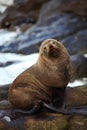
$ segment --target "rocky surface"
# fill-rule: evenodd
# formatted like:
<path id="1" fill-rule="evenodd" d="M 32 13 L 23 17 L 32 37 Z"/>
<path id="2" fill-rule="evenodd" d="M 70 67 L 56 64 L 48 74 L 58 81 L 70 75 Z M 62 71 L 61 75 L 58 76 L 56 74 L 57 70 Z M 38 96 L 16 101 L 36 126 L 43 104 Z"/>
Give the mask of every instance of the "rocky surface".
<path id="1" fill-rule="evenodd" d="M 19 25 L 23 23 L 28 23 L 32 25 L 32 24 L 36 22 L 39 14 L 39 10 L 40 10 L 42 4 L 48 1 L 46 0 L 21 0 L 21 1 L 19 0 L 18 1 L 14 1 L 12 2 L 14 3 L 9 6 L 8 7 L 5 11 L 0 17 L 0 27 L 3 28 L 7 28 L 11 26 Z M 7 2 L 6 0 L 4 4 L 8 3 Z M 1 5 L 3 5 L 3 2 L 1 2 Z"/>
<path id="2" fill-rule="evenodd" d="M 54 130 L 52 129 L 59 130 L 66 130 L 64 129 L 74 130 L 79 128 L 81 130 L 86 130 L 87 128 L 87 117 L 82 115 L 64 115 L 56 113 L 48 112 L 44 112 L 44 111 L 35 115 L 30 116 L 28 115 L 16 114 L 18 115 L 12 114 L 12 110 L 11 107 L 7 107 L 8 105 L 8 104 L 2 109 L 1 101 L 6 100 L 7 98 L 7 94 L 9 85 L 0 87 L 0 120 L 0 129 L 7 130 L 5 129 L 12 130 L 35 130 L 33 129 L 37 130 L 41 129 L 42 130 Z M 81 87 L 71 88 L 67 88 L 66 92 L 66 100 L 67 98 L 66 106 L 69 107 L 75 107 L 79 108 L 79 106 L 82 107 L 83 111 L 87 111 L 87 86 L 83 86 Z"/>
<path id="3" fill-rule="evenodd" d="M 72 77 L 71 81 L 75 81 L 73 80 L 77 79 L 84 77 L 87 77 L 87 70 L 86 72 L 87 68 L 87 57 L 86 57 L 82 55 L 73 55 L 69 58 L 71 58 L 72 70 Z"/>

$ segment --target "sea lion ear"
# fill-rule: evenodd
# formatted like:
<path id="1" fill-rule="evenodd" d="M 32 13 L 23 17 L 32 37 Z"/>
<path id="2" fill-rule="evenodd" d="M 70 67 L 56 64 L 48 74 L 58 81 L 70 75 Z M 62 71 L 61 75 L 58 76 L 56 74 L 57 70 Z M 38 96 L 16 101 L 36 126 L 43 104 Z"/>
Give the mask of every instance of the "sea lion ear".
<path id="1" fill-rule="evenodd" d="M 40 53 L 41 47 L 40 45 L 39 49 L 39 53 Z"/>
<path id="2" fill-rule="evenodd" d="M 42 47 L 42 42 L 39 47 L 39 53 Z"/>
<path id="3" fill-rule="evenodd" d="M 59 44 L 61 44 L 61 42 L 59 41 L 56 42 Z"/>

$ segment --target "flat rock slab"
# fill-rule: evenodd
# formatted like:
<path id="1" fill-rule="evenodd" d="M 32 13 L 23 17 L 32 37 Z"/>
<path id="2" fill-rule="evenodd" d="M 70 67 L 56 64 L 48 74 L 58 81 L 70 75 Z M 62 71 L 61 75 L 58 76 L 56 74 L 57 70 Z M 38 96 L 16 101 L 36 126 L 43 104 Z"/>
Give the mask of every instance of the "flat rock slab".
<path id="1" fill-rule="evenodd" d="M 67 130 L 67 129 L 74 130 L 79 128 L 79 130 L 87 130 L 87 118 L 82 116 L 65 116 L 57 114 L 53 114 L 45 113 L 46 114 L 41 115 L 43 114 L 40 115 L 40 114 L 36 116 L 29 117 L 25 116 L 27 117 L 20 117 L 19 119 L 15 120 L 12 121 L 7 123 L 3 121 L 0 121 L 0 129 L 2 128 L 4 130 L 8 129 L 9 130 L 62 130 L 66 129 Z"/>
<path id="2" fill-rule="evenodd" d="M 13 114 L 13 112 L 10 106 L 8 104 L 2 108 L 2 106 L 0 106 L 0 130 L 2 129 L 4 130 L 8 129 L 9 130 L 54 130 L 52 129 L 57 130 L 74 130 L 79 128 L 79 130 L 87 130 L 87 116 L 77 115 L 64 115 L 56 113 L 48 112 L 46 112 L 44 111 L 32 116 L 20 114 Z M 77 109 L 80 105 L 83 109 L 84 107 L 87 111 L 87 86 L 81 86 L 83 87 L 70 88 L 68 87 L 66 91 L 66 106 L 69 107 L 77 107 Z M 7 94 L 9 86 L 10 85 L 8 85 L 0 87 L 0 101 L 3 102 L 5 100 L 7 100 Z M 8 109 L 7 107 L 8 105 Z"/>

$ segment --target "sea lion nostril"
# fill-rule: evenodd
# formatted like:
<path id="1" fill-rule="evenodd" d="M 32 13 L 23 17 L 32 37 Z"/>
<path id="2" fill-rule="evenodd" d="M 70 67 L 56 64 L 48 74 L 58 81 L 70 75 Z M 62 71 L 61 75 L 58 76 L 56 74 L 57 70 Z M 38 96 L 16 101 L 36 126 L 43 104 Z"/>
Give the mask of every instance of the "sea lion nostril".
<path id="1" fill-rule="evenodd" d="M 52 45 L 49 46 L 51 50 L 53 47 Z"/>

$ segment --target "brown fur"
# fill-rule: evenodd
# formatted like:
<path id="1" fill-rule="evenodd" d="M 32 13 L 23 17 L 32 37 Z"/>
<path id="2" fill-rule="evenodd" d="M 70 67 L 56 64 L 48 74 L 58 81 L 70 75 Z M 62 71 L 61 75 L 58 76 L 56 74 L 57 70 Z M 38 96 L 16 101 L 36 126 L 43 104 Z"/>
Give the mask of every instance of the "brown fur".
<path id="1" fill-rule="evenodd" d="M 55 89 L 53 88 L 65 88 L 67 85 L 70 79 L 70 58 L 68 53 L 64 46 L 59 42 L 53 39 L 47 39 L 49 40 L 45 40 L 41 45 L 39 55 L 37 62 L 18 76 L 13 82 L 9 89 L 8 97 L 12 105 L 18 108 L 21 108 L 28 109 L 32 108 L 34 104 L 40 100 L 44 101 L 48 103 L 51 103 L 53 98 L 53 94 L 52 94 Z"/>

